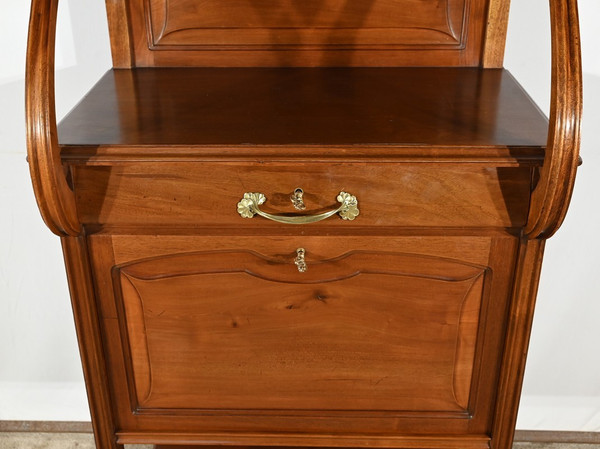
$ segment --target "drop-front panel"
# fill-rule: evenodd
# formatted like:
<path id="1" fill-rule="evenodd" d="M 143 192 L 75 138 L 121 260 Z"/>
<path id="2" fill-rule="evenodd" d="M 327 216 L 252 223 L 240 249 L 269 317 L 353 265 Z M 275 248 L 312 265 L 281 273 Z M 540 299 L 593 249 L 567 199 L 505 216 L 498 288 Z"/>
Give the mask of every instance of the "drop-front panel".
<path id="1" fill-rule="evenodd" d="M 381 441 L 383 435 L 422 433 L 486 440 L 491 424 L 494 399 L 518 238 L 502 232 L 490 232 L 488 236 L 448 235 L 343 237 L 310 235 L 310 229 L 302 229 L 299 235 L 222 236 L 218 237 L 193 236 L 97 235 L 89 237 L 93 268 L 98 285 L 112 386 L 120 432 L 126 438 L 143 429 L 156 432 L 210 432 L 214 431 L 257 432 L 302 432 L 306 435 L 361 433 L 373 434 L 372 442 Z M 299 247 L 305 248 L 307 271 L 301 273 L 294 262 Z"/>

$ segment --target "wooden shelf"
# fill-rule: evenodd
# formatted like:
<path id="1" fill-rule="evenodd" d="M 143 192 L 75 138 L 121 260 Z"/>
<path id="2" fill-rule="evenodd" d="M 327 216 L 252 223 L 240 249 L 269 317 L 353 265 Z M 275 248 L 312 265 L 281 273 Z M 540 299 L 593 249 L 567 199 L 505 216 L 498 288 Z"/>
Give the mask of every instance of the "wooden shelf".
<path id="1" fill-rule="evenodd" d="M 154 146 L 177 145 L 191 146 L 214 145 L 368 145 L 486 147 L 518 148 L 529 147 L 545 148 L 548 128 L 547 120 L 510 74 L 500 69 L 458 68 L 150 68 L 110 70 L 59 125 L 60 146 Z"/>

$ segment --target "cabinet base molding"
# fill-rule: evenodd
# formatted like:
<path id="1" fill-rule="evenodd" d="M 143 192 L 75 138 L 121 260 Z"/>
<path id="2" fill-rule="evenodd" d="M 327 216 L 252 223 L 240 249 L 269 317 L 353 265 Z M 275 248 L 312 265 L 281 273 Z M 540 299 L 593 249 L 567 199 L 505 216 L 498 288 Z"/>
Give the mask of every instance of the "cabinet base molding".
<path id="1" fill-rule="evenodd" d="M 138 444 L 153 443 L 159 445 L 173 445 L 197 444 L 201 443 L 203 447 L 220 446 L 269 446 L 273 444 L 279 447 L 283 446 L 308 447 L 342 447 L 421 448 L 442 449 L 460 447 L 467 449 L 478 449 L 489 448 L 490 438 L 485 435 L 467 437 L 445 436 L 386 436 L 360 435 L 350 436 L 289 434 L 281 435 L 250 433 L 230 434 L 203 434 L 151 433 L 145 432 L 143 433 L 117 433 L 117 443 L 122 444 Z"/>
<path id="2" fill-rule="evenodd" d="M 83 421 L 30 421 L 6 420 L 0 422 L 0 432 L 6 433 L 10 432 L 33 433 L 92 433 L 92 427 L 91 422 Z M 566 431 L 538 430 L 516 430 L 514 439 L 515 443 L 532 443 L 591 444 L 600 445 L 600 432 Z M 487 437 L 482 435 L 481 439 L 461 439 L 452 438 L 453 442 L 465 443 L 465 447 L 487 447 Z M 443 438 L 426 438 L 427 442 L 438 448 L 448 447 Z M 128 442 L 136 438 L 135 434 L 124 434 L 120 436 L 120 441 Z M 415 438 L 404 438 L 405 447 L 413 447 L 416 440 Z M 171 435 L 161 435 L 165 440 L 175 436 Z M 155 449 L 169 449 L 160 442 L 161 446 Z M 184 439 L 190 440 L 187 434 Z M 203 446 L 207 449 L 211 446 Z M 425 441 L 420 438 L 420 442 Z"/>

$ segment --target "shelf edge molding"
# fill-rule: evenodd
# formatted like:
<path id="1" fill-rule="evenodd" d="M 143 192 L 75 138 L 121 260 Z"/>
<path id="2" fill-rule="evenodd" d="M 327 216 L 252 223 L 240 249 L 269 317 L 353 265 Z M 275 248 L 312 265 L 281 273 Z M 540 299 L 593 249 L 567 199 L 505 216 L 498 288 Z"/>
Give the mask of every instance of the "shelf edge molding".
<path id="1" fill-rule="evenodd" d="M 531 239 L 551 237 L 561 225 L 564 219 L 570 202 L 579 160 L 580 139 L 580 127 L 583 97 L 580 40 L 577 0 L 550 0 L 551 29 L 552 39 L 552 71 L 550 123 L 546 155 L 537 185 L 532 194 L 528 220 L 525 230 L 526 235 Z"/>
<path id="2" fill-rule="evenodd" d="M 58 142 L 54 90 L 54 66 L 55 36 L 58 4 L 58 0 L 32 0 L 27 49 L 26 90 L 26 120 L 28 161 L 36 200 L 43 219 L 53 233 L 63 236 L 78 236 L 82 229 L 77 216 L 74 193 L 68 185 L 65 172 L 61 162 Z"/>

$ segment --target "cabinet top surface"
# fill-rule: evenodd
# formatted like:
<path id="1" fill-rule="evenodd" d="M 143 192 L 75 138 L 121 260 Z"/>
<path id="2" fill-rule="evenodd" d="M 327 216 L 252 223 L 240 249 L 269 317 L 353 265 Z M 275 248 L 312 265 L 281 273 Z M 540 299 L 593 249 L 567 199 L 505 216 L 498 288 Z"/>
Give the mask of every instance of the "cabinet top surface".
<path id="1" fill-rule="evenodd" d="M 271 145 L 366 145 L 495 147 L 544 147 L 547 139 L 547 120 L 507 70 L 496 69 L 458 68 L 185 68 L 110 70 L 59 125 L 59 143 L 64 146 Z"/>

